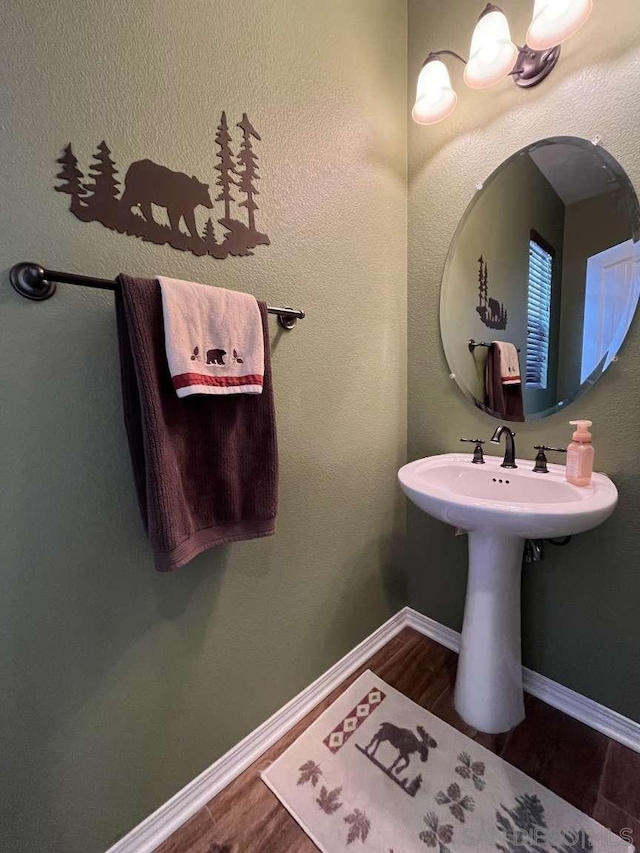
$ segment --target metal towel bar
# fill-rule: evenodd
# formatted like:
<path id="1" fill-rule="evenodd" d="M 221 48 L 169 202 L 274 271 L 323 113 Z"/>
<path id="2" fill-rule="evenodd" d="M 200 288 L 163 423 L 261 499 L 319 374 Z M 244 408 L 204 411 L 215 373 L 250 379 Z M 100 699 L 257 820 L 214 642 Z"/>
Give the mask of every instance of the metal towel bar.
<path id="1" fill-rule="evenodd" d="M 54 295 L 58 283 L 68 284 L 115 291 L 119 284 L 114 280 L 104 279 L 46 269 L 33 262 L 23 262 L 12 267 L 10 271 L 10 281 L 14 289 L 22 296 L 29 299 L 39 301 L 45 300 Z M 269 314 L 277 315 L 280 326 L 285 329 L 289 330 L 293 328 L 299 319 L 305 319 L 305 311 L 286 307 L 274 307 L 268 306 L 267 310 Z"/>

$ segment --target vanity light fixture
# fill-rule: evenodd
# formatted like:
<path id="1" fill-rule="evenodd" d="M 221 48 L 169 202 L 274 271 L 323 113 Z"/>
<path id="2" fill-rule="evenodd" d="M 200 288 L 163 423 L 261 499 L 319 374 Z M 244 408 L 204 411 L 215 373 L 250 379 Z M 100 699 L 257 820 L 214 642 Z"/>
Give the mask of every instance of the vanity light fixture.
<path id="1" fill-rule="evenodd" d="M 440 57 L 446 55 L 455 57 L 465 65 L 464 80 L 469 88 L 479 89 L 491 87 L 510 75 L 521 88 L 530 88 L 539 84 L 551 73 L 560 56 L 560 45 L 578 31 L 588 18 L 593 8 L 593 0 L 535 0 L 532 22 L 527 33 L 527 44 L 520 48 L 512 40 L 508 21 L 503 11 L 496 5 L 488 3 L 478 20 L 472 36 L 469 61 L 452 51 L 444 50 L 429 53 L 418 76 L 416 99 L 412 112 L 413 120 L 419 124 L 428 125 L 440 122 L 452 112 L 457 102 L 457 96 L 451 84 L 448 70 Z"/>

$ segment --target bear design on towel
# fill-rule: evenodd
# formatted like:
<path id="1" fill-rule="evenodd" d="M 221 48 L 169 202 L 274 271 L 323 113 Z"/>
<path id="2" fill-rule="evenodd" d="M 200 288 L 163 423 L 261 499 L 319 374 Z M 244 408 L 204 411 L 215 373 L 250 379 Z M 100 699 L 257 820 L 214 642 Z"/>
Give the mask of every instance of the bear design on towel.
<path id="1" fill-rule="evenodd" d="M 225 350 L 219 349 L 209 349 L 206 354 L 206 364 L 208 365 L 212 364 L 225 366 L 224 357 L 227 354 Z"/>

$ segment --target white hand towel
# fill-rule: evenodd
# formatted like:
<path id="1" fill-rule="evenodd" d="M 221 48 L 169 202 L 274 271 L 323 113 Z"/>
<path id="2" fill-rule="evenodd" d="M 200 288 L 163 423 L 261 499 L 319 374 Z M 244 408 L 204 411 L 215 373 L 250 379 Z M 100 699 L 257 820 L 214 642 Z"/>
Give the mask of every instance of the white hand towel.
<path id="1" fill-rule="evenodd" d="M 253 295 L 159 276 L 162 297 L 166 353 L 173 384 L 179 397 L 197 394 L 218 395 L 262 393 L 264 372 L 264 342 L 261 316 L 257 301 Z"/>
<path id="2" fill-rule="evenodd" d="M 510 385 L 521 384 L 521 379 L 518 352 L 516 346 L 511 342 L 494 341 L 493 343 L 498 349 L 500 360 L 500 368 L 503 385 Z"/>

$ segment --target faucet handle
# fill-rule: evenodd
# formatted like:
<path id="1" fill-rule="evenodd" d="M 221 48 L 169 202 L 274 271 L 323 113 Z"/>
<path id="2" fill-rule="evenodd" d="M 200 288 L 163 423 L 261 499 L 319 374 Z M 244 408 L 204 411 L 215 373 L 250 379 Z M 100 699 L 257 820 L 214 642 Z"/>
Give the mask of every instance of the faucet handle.
<path id="1" fill-rule="evenodd" d="M 538 451 L 535 461 L 535 465 L 533 471 L 536 473 L 549 473 L 547 463 L 546 452 L 551 452 L 566 453 L 566 448 L 556 448 L 544 445 L 535 445 L 534 449 Z"/>
<path id="2" fill-rule="evenodd" d="M 482 447 L 485 443 L 485 441 L 481 439 L 477 438 L 473 439 L 467 438 L 461 438 L 460 441 L 464 443 L 471 443 L 475 444 L 472 463 L 475 464 L 485 464 L 485 462 Z"/>

